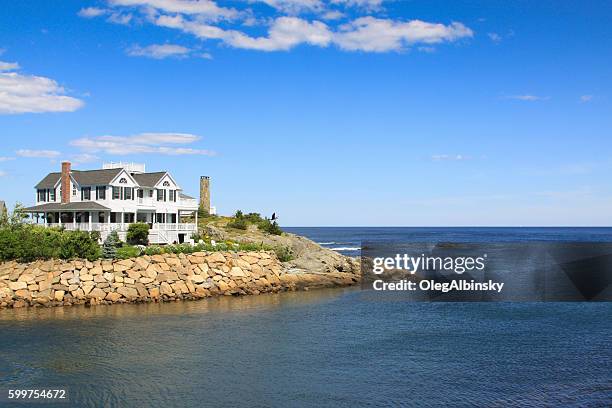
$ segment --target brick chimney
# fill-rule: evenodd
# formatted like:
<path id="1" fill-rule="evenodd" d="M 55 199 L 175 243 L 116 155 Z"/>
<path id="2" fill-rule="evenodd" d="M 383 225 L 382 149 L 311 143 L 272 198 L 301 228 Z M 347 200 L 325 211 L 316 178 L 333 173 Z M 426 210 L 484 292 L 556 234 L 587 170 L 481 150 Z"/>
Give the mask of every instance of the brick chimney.
<path id="1" fill-rule="evenodd" d="M 61 163 L 61 204 L 65 204 L 70 202 L 70 193 L 71 195 L 70 183 L 71 163 L 67 161 Z"/>

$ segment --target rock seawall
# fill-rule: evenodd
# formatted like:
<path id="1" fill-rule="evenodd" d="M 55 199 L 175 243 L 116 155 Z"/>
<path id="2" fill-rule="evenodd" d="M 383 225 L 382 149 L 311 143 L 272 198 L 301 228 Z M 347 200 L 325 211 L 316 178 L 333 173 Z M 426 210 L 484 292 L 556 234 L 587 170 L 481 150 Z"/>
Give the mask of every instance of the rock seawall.
<path id="1" fill-rule="evenodd" d="M 180 299 L 196 299 L 219 295 L 242 295 L 322 287 L 347 286 L 358 282 L 358 276 L 351 273 L 294 273 L 280 262 L 273 252 L 200 252 L 191 254 L 166 254 L 140 257 L 123 260 L 99 260 L 91 262 L 86 260 L 50 260 L 27 263 L 9 262 L 0 264 L 0 307 L 57 306 L 77 304 L 90 304 L 173 301 Z"/>

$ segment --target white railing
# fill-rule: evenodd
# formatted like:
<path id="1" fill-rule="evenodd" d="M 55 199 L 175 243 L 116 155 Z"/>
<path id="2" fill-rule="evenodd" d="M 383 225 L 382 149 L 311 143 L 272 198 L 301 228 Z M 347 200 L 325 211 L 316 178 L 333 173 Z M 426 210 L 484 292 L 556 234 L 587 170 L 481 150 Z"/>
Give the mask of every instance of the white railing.
<path id="1" fill-rule="evenodd" d="M 152 230 L 171 231 L 196 231 L 196 223 L 169 223 L 165 224 L 161 223 L 157 223 L 153 225 Z"/>
<path id="2" fill-rule="evenodd" d="M 46 227 L 62 227 L 67 230 L 98 231 L 104 232 L 119 231 L 127 231 L 130 223 L 90 223 L 69 223 L 48 223 Z M 151 230 L 158 231 L 196 231 L 197 228 L 195 223 L 169 223 L 165 224 L 161 223 L 153 223 Z"/>
<path id="3" fill-rule="evenodd" d="M 182 198 L 179 200 L 179 204 L 185 206 L 193 207 L 197 208 L 198 206 L 198 202 L 196 199 L 192 199 Z"/>
<path id="4" fill-rule="evenodd" d="M 154 199 L 149 197 L 146 197 L 142 198 L 138 198 L 138 203 L 139 205 L 150 206 L 154 206 Z"/>
<path id="5" fill-rule="evenodd" d="M 86 231 L 89 230 L 89 223 L 73 223 L 69 222 L 67 223 L 48 223 L 47 226 L 50 227 L 62 227 L 67 230 L 82 230 Z"/>

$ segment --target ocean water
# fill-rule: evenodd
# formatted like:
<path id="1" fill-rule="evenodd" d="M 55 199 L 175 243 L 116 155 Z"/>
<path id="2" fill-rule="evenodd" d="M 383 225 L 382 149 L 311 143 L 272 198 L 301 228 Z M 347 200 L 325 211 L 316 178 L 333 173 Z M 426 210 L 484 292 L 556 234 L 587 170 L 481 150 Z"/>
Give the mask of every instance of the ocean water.
<path id="1" fill-rule="evenodd" d="M 373 407 L 384 406 L 417 407 L 612 407 L 612 303 L 421 303 L 377 300 L 358 288 L 348 288 L 242 297 L 224 297 L 192 302 L 41 309 L 0 310 L 0 388 L 68 387 L 70 404 L 45 404 L 41 406 L 109 407 L 184 406 L 324 407 Z M 399 231 L 338 231 L 318 229 L 300 232 L 318 241 L 356 243 L 364 238 L 388 239 Z M 612 230 L 542 231 L 550 239 L 610 240 Z M 460 238 L 473 233 L 455 230 L 444 233 Z M 513 236 L 533 238 L 533 233 L 514 231 Z M 417 232 L 439 240 L 433 230 Z M 498 236 L 486 230 L 486 237 Z"/>
<path id="2" fill-rule="evenodd" d="M 349 256 L 358 256 L 362 241 L 375 242 L 391 242 L 395 241 L 420 243 L 453 242 L 467 242 L 476 243 L 507 242 L 550 241 L 579 242 L 612 242 L 612 227 L 463 227 L 452 228 L 448 227 L 292 227 L 283 229 L 289 232 L 305 236 L 325 247 L 332 249 Z"/>

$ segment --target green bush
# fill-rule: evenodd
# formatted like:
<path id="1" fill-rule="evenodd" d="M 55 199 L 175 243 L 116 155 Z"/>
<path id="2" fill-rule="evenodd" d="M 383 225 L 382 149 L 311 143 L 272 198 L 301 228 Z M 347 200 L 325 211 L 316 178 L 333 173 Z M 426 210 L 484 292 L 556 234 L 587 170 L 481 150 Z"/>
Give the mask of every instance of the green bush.
<path id="1" fill-rule="evenodd" d="M 90 232 L 90 236 L 95 242 L 99 242 L 101 238 L 101 233 L 98 231 L 92 231 Z"/>
<path id="2" fill-rule="evenodd" d="M 104 242 L 102 248 L 102 254 L 104 258 L 111 259 L 115 258 L 117 253 L 117 248 L 122 244 L 119 238 L 117 231 L 112 231 L 107 237 Z"/>
<path id="3" fill-rule="evenodd" d="M 257 224 L 264 220 L 263 219 L 260 214 L 261 213 L 256 213 L 252 212 L 245 215 L 244 216 L 245 220 L 246 218 L 248 222 L 255 224 Z"/>
<path id="4" fill-rule="evenodd" d="M 147 247 L 144 252 L 147 255 L 158 255 L 164 253 L 163 248 L 157 245 L 154 245 Z"/>
<path id="5" fill-rule="evenodd" d="M 267 219 L 264 220 L 258 224 L 258 228 L 261 230 L 270 234 L 277 235 L 282 235 L 282 229 L 281 229 L 276 221 L 271 221 Z"/>
<path id="6" fill-rule="evenodd" d="M 246 230 L 248 226 L 247 220 L 241 217 L 240 218 L 236 218 L 232 221 L 227 224 L 227 227 L 230 228 L 238 229 L 242 230 Z"/>
<path id="7" fill-rule="evenodd" d="M 92 239 L 89 233 L 85 231 L 64 231 L 61 233 L 60 258 L 64 259 L 81 258 L 86 258 L 90 260 L 94 260 L 100 258 L 100 247 L 96 241 Z"/>
<path id="8" fill-rule="evenodd" d="M 290 261 L 294 259 L 294 255 L 292 250 L 288 247 L 276 247 L 274 250 L 278 258 L 281 262 L 285 262 Z"/>
<path id="9" fill-rule="evenodd" d="M 62 258 L 60 259 L 83 258 L 94 260 L 100 258 L 100 248 L 98 244 L 86 231 L 66 231 L 55 228 L 45 228 L 41 226 L 17 223 L 0 227 L 0 261 L 17 260 L 25 262 L 41 259 Z"/>
<path id="10" fill-rule="evenodd" d="M 126 245 L 125 245 L 120 248 L 116 249 L 116 254 L 115 258 L 120 259 L 125 259 L 130 258 L 137 257 L 142 254 L 141 253 L 141 249 L 136 246 Z"/>
<path id="11" fill-rule="evenodd" d="M 127 237 L 127 242 L 132 245 L 148 245 L 149 225 L 145 223 L 137 222 L 139 223 L 133 223 L 128 226 Z"/>

